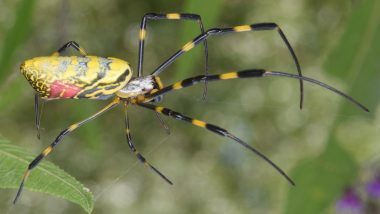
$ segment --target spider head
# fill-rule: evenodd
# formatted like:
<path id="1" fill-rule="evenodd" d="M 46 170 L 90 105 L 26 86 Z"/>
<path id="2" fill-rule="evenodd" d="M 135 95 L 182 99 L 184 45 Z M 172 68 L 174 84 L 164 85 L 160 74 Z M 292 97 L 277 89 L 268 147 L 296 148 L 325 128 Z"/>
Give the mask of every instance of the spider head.
<path id="1" fill-rule="evenodd" d="M 162 88 L 162 84 L 159 78 L 155 76 L 149 75 L 148 76 L 133 78 L 126 84 L 127 85 L 117 92 L 116 91 L 116 95 L 124 99 L 136 98 L 137 97 L 143 95 L 145 95 L 158 90 Z M 155 102 L 158 102 L 162 98 L 156 98 L 151 101 Z"/>

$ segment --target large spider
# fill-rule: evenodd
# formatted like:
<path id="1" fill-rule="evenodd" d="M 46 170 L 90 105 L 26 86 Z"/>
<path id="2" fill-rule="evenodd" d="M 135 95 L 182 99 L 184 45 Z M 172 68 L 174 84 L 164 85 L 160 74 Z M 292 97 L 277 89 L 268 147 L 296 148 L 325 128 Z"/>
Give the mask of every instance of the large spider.
<path id="1" fill-rule="evenodd" d="M 139 160 L 154 171 L 168 183 L 173 184 L 166 176 L 153 166 L 138 152 L 133 143 L 129 128 L 129 122 L 127 112 L 128 106 L 139 106 L 154 111 L 158 115 L 162 114 L 194 125 L 231 139 L 259 156 L 272 166 L 286 179 L 293 185 L 295 184 L 284 171 L 263 154 L 239 138 L 228 131 L 215 125 L 197 119 L 191 118 L 180 113 L 154 104 L 166 93 L 194 85 L 198 83 L 204 83 L 204 97 L 207 93 L 207 82 L 241 78 L 252 78 L 274 76 L 294 78 L 300 81 L 301 100 L 299 105 L 302 109 L 303 93 L 303 80 L 318 85 L 346 98 L 364 111 L 369 110 L 353 98 L 334 88 L 317 80 L 302 76 L 300 67 L 296 56 L 284 34 L 276 23 L 261 23 L 237 26 L 230 28 L 214 28 L 204 31 L 203 25 L 200 16 L 195 14 L 180 14 L 176 13 L 162 14 L 149 13 L 143 16 L 139 36 L 138 76 L 133 78 L 131 69 L 128 63 L 124 60 L 108 57 L 89 56 L 83 48 L 73 41 L 67 43 L 50 56 L 37 57 L 23 62 L 20 69 L 22 73 L 36 91 L 35 100 L 35 121 L 39 136 L 41 106 L 45 100 L 60 99 L 98 99 L 102 100 L 113 98 L 112 102 L 96 113 L 81 121 L 73 124 L 62 131 L 51 144 L 42 151 L 29 165 L 23 177 L 14 202 L 19 198 L 29 174 L 44 158 L 52 152 L 65 136 L 84 124 L 121 103 L 125 106 L 125 132 L 128 144 Z M 298 71 L 298 75 L 283 72 L 269 71 L 262 69 L 252 69 L 241 71 L 236 71 L 214 75 L 208 75 L 208 52 L 206 40 L 210 36 L 261 30 L 276 30 L 290 51 Z M 202 33 L 186 44 L 165 61 L 149 75 L 143 77 L 143 59 L 144 41 L 146 37 L 147 20 L 165 20 L 190 20 L 198 22 Z M 189 78 L 164 87 L 158 76 L 168 66 L 186 52 L 190 50 L 200 43 L 204 43 L 206 64 L 205 74 Z M 81 56 L 60 56 L 70 46 L 79 52 Z"/>

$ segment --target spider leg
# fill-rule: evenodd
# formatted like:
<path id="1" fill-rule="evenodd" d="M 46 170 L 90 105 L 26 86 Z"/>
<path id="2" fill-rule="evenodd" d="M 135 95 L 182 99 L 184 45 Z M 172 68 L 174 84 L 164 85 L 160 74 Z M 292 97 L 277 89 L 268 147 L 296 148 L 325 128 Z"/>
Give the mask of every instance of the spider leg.
<path id="1" fill-rule="evenodd" d="M 144 45 L 147 32 L 146 29 L 147 24 L 148 20 L 189 20 L 198 22 L 201 32 L 202 33 L 204 33 L 204 26 L 200 15 L 196 14 L 180 13 L 172 13 L 162 14 L 152 13 L 148 13 L 143 16 L 140 27 L 139 36 L 139 46 L 138 67 L 138 77 L 139 77 L 143 75 L 142 69 L 144 56 Z M 205 75 L 209 74 L 208 73 L 208 51 L 207 42 L 205 39 L 203 42 L 204 46 L 205 62 Z"/>
<path id="2" fill-rule="evenodd" d="M 27 169 L 24 174 L 19 188 L 17 192 L 16 196 L 13 202 L 15 204 L 20 196 L 26 181 L 33 168 L 34 168 L 48 155 L 52 152 L 55 147 L 56 146 L 60 143 L 65 136 L 84 124 L 94 119 L 103 113 L 111 109 L 120 103 L 120 102 L 119 98 L 116 98 L 116 99 L 103 108 L 99 111 L 87 118 L 79 122 L 75 123 L 71 125 L 67 128 L 62 131 L 61 132 L 56 138 L 53 143 L 52 143 L 47 147 L 29 164 Z"/>
<path id="3" fill-rule="evenodd" d="M 77 42 L 73 41 L 69 41 L 60 48 L 55 52 L 51 55 L 54 56 L 60 56 L 67 48 L 71 47 L 75 49 L 77 51 L 83 56 L 86 56 L 87 54 L 87 53 L 84 48 L 80 47 L 80 46 Z"/>
<path id="4" fill-rule="evenodd" d="M 40 98 L 38 94 L 36 92 L 35 97 L 35 101 L 34 99 L 35 105 L 34 104 L 35 110 L 35 124 L 37 131 L 37 138 L 40 139 L 40 123 L 42 115 L 43 109 L 43 107 L 45 102 L 43 99 L 40 103 Z"/>
<path id="5" fill-rule="evenodd" d="M 143 76 L 143 70 L 144 50 L 145 40 L 147 33 L 147 26 L 148 20 L 185 20 L 196 21 L 199 25 L 202 34 L 204 31 L 204 26 L 200 15 L 196 14 L 182 13 L 172 13 L 162 14 L 152 13 L 148 13 L 143 16 L 141 21 L 139 35 L 139 44 L 138 67 L 138 77 Z M 208 75 L 208 51 L 207 40 L 204 40 L 203 43 L 204 47 L 205 63 L 205 75 Z M 164 128 L 167 134 L 171 133 L 170 132 L 169 128 L 159 114 L 156 114 L 156 116 Z M 207 98 L 206 97 L 207 91 L 207 80 L 204 83 L 203 99 Z"/>
<path id="6" fill-rule="evenodd" d="M 287 47 L 290 53 L 297 68 L 298 76 L 302 76 L 301 68 L 299 62 L 293 49 L 285 35 L 279 26 L 275 23 L 256 23 L 256 24 L 237 26 L 230 28 L 214 28 L 210 29 L 196 37 L 191 41 L 185 44 L 181 49 L 176 52 L 152 72 L 152 75 L 156 75 L 160 74 L 163 70 L 171 64 L 179 57 L 186 52 L 192 49 L 201 42 L 205 40 L 210 36 L 219 35 L 223 35 L 229 33 L 235 33 L 253 31 L 276 30 Z M 299 79 L 300 83 L 300 107 L 302 110 L 303 102 L 303 84 L 302 79 Z"/>
<path id="7" fill-rule="evenodd" d="M 129 147 L 134 154 L 135 154 L 139 161 L 150 168 L 162 178 L 167 182 L 172 185 L 173 183 L 162 173 L 148 162 L 145 157 L 138 152 L 133 143 L 132 137 L 130 133 L 129 118 L 128 119 L 127 109 L 127 105 L 125 102 L 125 109 L 124 107 L 125 117 L 125 124 L 126 128 L 125 130 L 127 142 Z"/>
<path id="8" fill-rule="evenodd" d="M 138 103 L 136 104 L 140 106 L 146 108 L 173 118 L 182 121 L 192 124 L 192 125 L 200 127 L 208 130 L 222 136 L 232 139 L 232 140 L 248 149 L 257 155 L 264 160 L 278 171 L 290 184 L 295 185 L 295 184 L 289 176 L 278 166 L 267 157 L 263 154 L 245 142 L 228 131 L 215 125 L 207 123 L 203 121 L 197 119 L 191 118 L 180 113 L 174 111 L 170 109 L 159 106 L 157 106 L 147 103 Z"/>
<path id="9" fill-rule="evenodd" d="M 351 102 L 359 108 L 365 111 L 369 112 L 369 109 L 359 102 L 350 96 L 335 88 L 331 86 L 317 80 L 308 77 L 282 72 L 273 71 L 269 71 L 262 69 L 249 69 L 251 70 L 246 70 L 234 72 L 230 72 L 216 75 L 201 75 L 185 79 L 163 88 L 159 90 L 145 96 L 145 100 L 149 100 L 153 99 L 157 96 L 159 96 L 173 90 L 177 90 L 197 84 L 206 80 L 209 81 L 215 81 L 232 79 L 245 78 L 255 78 L 271 76 L 275 76 L 286 77 L 300 80 L 300 79 L 322 87 L 339 95 L 343 97 Z"/>

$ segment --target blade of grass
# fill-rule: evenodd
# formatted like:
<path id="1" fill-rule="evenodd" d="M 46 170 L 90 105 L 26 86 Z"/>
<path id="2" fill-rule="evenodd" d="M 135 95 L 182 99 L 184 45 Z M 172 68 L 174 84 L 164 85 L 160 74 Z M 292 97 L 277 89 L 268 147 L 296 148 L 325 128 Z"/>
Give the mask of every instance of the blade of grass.
<path id="1" fill-rule="evenodd" d="M 329 59 L 326 64 L 327 71 L 347 83 L 349 94 L 357 98 L 371 109 L 374 109 L 379 104 L 380 98 L 379 94 L 377 93 L 380 89 L 379 81 L 380 77 L 379 67 L 380 43 L 379 37 L 380 35 L 380 15 L 378 12 L 380 9 L 380 2 L 373 0 L 367 0 L 360 3 L 360 8 L 357 8 L 350 21 L 347 26 L 346 32 L 342 38 L 340 43 L 330 55 Z M 340 113 L 347 114 L 351 114 L 356 111 L 349 105 L 343 105 Z"/>
<path id="2" fill-rule="evenodd" d="M 0 83 L 4 80 L 6 76 L 8 76 L 11 70 L 10 68 L 14 54 L 18 46 L 24 41 L 30 30 L 31 25 L 33 16 L 33 11 L 35 4 L 36 0 L 22 0 L 19 5 L 16 12 L 16 18 L 14 24 L 9 31 L 5 37 L 4 42 L 4 46 L 1 51 L 0 58 Z"/>

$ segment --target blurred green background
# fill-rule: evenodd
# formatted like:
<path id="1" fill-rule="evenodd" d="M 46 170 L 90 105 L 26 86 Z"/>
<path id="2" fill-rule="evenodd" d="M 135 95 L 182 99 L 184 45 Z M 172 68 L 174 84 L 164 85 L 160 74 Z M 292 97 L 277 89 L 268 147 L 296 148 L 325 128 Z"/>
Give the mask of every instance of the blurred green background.
<path id="1" fill-rule="evenodd" d="M 296 52 L 305 76 L 313 77 L 340 89 L 355 97 L 370 109 L 370 113 L 362 112 L 342 98 L 322 88 L 305 83 L 305 103 L 303 111 L 299 109 L 299 85 L 297 81 L 285 78 L 249 79 L 209 83 L 207 99 L 202 101 L 202 85 L 165 95 L 161 105 L 226 128 L 236 135 L 264 153 L 291 175 L 298 186 L 292 187 L 264 161 L 230 140 L 178 121 L 164 118 L 172 132 L 168 136 L 152 112 L 136 107 L 130 107 L 130 122 L 135 144 L 142 154 L 174 182 L 174 186 L 170 186 L 136 160 L 125 142 L 122 107 L 118 107 L 70 134 L 48 159 L 76 178 L 93 192 L 95 199 L 94 213 L 334 213 L 334 204 L 345 186 L 365 182 L 378 168 L 380 146 L 379 142 L 380 114 L 379 102 L 380 36 L 380 2 L 376 0 L 264 1 L 235 0 L 185 1 L 156 1 L 91 0 L 79 1 L 17 0 L 0 0 L 0 133 L 2 137 L 36 155 L 65 127 L 90 115 L 105 105 L 108 101 L 69 100 L 47 102 L 43 112 L 41 140 L 37 139 L 34 124 L 34 92 L 19 71 L 19 65 L 24 59 L 51 54 L 67 41 L 75 40 L 92 55 L 109 56 L 125 59 L 137 69 L 138 30 L 142 16 L 148 12 L 164 13 L 171 12 L 197 13 L 202 16 L 206 29 L 264 22 L 274 22 L 280 25 Z M 210 74 L 250 68 L 260 68 L 295 73 L 296 69 L 288 51 L 276 31 L 233 34 L 209 38 Z M 148 25 L 144 69 L 146 75 L 184 44 L 200 33 L 196 22 L 152 21 Z M 16 207 L 11 205 L 16 189 L 0 189 L 0 208 L 3 213 L 85 213 L 79 206 L 49 195 L 26 190 Z M 160 77 L 165 84 L 203 73 L 203 49 L 200 45 L 168 68 Z"/>

